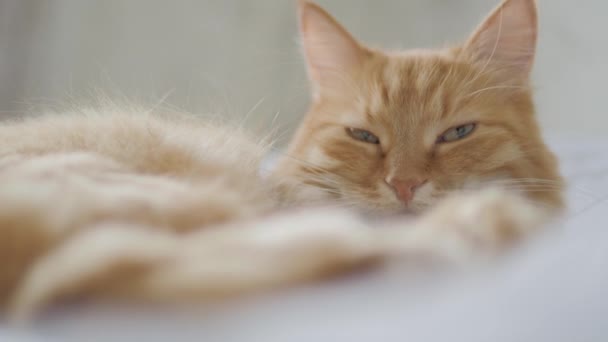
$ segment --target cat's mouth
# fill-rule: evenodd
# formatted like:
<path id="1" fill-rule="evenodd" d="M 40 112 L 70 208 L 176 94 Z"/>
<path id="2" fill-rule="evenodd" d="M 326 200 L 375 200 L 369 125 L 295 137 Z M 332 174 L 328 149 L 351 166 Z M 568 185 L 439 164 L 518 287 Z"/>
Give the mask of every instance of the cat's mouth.
<path id="1" fill-rule="evenodd" d="M 315 205 L 324 205 L 333 206 L 335 205 L 356 211 L 367 217 L 415 216 L 423 213 L 437 201 L 436 194 L 436 188 L 432 182 L 427 182 L 417 190 L 411 200 L 405 202 L 399 199 L 393 190 L 385 184 L 381 185 L 374 189 L 369 189 L 366 191 L 349 191 L 350 188 L 357 189 L 361 188 L 354 185 L 350 186 L 331 186 L 308 180 L 300 183 L 297 187 L 298 196 L 302 202 Z"/>

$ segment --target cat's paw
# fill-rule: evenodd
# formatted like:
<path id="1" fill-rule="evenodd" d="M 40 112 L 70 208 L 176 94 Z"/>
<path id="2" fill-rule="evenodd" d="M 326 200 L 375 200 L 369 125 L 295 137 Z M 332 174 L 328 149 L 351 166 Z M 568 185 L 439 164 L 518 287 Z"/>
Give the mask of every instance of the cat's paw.
<path id="1" fill-rule="evenodd" d="M 538 231 L 541 226 L 549 220 L 549 212 L 520 196 L 496 189 L 487 189 L 475 193 L 459 194 L 447 198 L 426 214 L 417 222 L 413 228 L 404 233 L 401 245 L 404 250 L 420 253 L 429 254 L 434 257 L 445 258 L 452 261 L 466 261 L 484 255 L 494 255 L 503 251 L 531 233 Z"/>

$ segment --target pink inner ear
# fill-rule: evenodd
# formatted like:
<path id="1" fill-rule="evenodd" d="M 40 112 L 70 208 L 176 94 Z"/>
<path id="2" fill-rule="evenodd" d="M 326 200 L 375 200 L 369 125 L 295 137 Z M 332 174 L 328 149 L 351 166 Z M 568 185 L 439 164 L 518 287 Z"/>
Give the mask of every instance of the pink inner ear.
<path id="1" fill-rule="evenodd" d="M 506 0 L 496 9 L 490 15 L 479 27 L 468 41 L 465 48 L 475 61 L 484 65 L 501 70 L 507 70 L 515 76 L 527 78 L 532 66 L 535 54 L 537 34 L 537 18 L 535 0 Z"/>
<path id="2" fill-rule="evenodd" d="M 343 74 L 354 69 L 361 61 L 363 57 L 362 49 L 355 39 L 334 19 L 325 11 L 315 4 L 308 2 L 301 2 L 300 9 L 300 26 L 301 36 L 307 61 L 310 79 L 321 87 L 326 83 L 336 83 L 331 80 L 337 81 L 345 76 Z"/>

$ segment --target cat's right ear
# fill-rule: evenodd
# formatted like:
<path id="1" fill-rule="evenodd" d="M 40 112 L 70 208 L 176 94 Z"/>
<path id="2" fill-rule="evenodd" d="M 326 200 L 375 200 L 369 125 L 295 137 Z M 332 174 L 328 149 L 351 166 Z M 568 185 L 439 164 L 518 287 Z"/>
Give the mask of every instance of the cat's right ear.
<path id="1" fill-rule="evenodd" d="M 309 77 L 313 85 L 313 95 L 316 99 L 321 96 L 324 90 L 340 87 L 341 83 L 348 82 L 349 75 L 359 68 L 365 57 L 366 51 L 333 17 L 318 5 L 306 0 L 299 0 L 299 16 L 300 34 L 306 60 Z"/>

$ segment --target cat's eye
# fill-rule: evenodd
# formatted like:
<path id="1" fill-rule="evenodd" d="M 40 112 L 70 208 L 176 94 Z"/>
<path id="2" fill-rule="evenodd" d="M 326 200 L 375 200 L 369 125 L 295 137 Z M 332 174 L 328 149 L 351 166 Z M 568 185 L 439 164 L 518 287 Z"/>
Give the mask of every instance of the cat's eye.
<path id="1" fill-rule="evenodd" d="M 460 140 L 468 136 L 474 131 L 476 127 L 476 123 L 470 123 L 468 124 L 462 125 L 455 127 L 448 130 L 438 137 L 437 143 L 447 143 L 455 141 Z"/>
<path id="2" fill-rule="evenodd" d="M 377 136 L 370 132 L 366 130 L 351 128 L 347 128 L 347 132 L 350 136 L 356 140 L 358 140 L 366 143 L 375 144 L 379 144 L 380 142 L 379 138 Z"/>

